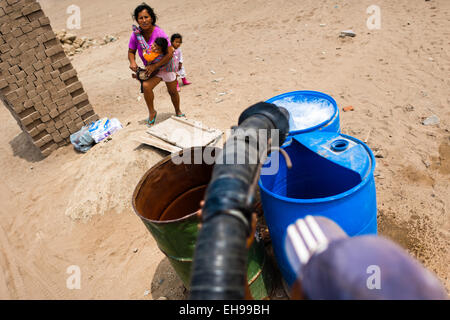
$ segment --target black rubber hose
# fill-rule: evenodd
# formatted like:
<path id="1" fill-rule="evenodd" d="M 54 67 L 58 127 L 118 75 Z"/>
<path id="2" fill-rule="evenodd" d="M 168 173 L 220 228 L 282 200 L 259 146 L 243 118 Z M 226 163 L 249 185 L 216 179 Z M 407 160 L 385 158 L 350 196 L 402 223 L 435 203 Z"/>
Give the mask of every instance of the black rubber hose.
<path id="1" fill-rule="evenodd" d="M 261 102 L 249 108 L 243 112 L 239 120 L 239 125 L 227 141 L 223 149 L 218 156 L 214 168 L 212 178 L 205 195 L 205 203 L 202 210 L 202 226 L 197 241 L 192 270 L 190 299 L 197 300 L 203 300 L 244 299 L 248 251 L 246 247 L 246 241 L 251 228 L 251 216 L 254 199 L 254 188 L 256 179 L 259 174 L 260 165 L 271 148 L 271 140 L 277 138 L 276 145 L 281 145 L 284 141 L 289 130 L 288 112 L 284 109 L 271 104 Z M 260 129 L 267 131 L 267 136 L 259 137 Z M 278 136 L 272 135 L 274 129 L 278 130 Z"/>

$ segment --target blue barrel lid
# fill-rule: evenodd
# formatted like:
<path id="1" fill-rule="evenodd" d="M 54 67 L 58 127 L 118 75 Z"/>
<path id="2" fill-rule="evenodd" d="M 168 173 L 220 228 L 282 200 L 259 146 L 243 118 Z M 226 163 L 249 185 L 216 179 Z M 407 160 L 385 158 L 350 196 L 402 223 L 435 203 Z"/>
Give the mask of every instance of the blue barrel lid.
<path id="1" fill-rule="evenodd" d="M 341 166 L 349 169 L 359 174 L 362 181 L 373 171 L 375 164 L 375 159 L 370 148 L 361 141 L 353 137 L 342 134 L 330 132 L 313 132 L 295 135 L 293 139 L 312 151 L 327 159 Z"/>
<path id="2" fill-rule="evenodd" d="M 280 107 L 286 108 L 290 113 L 290 117 L 289 121 L 290 127 L 290 135 L 314 131 L 323 127 L 324 127 L 339 116 L 339 110 L 336 101 L 330 96 L 322 92 L 307 90 L 302 90 L 284 93 L 273 97 L 265 102 L 272 103 Z M 300 124 L 296 119 L 301 119 Z"/>

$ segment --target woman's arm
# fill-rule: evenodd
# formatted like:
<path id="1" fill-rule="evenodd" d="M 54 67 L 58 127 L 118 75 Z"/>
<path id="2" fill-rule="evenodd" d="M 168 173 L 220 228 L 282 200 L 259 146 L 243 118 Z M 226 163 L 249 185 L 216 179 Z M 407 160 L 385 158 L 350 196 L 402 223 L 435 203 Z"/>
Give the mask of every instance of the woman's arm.
<path id="1" fill-rule="evenodd" d="M 137 51 L 133 49 L 129 49 L 128 53 L 128 57 L 130 64 L 130 69 L 135 72 L 137 71 L 138 67 L 138 66 L 135 60 L 136 52 Z"/>
<path id="2" fill-rule="evenodd" d="M 172 46 L 171 46 L 169 47 L 168 48 L 168 53 L 158 62 L 154 64 L 148 65 L 147 64 L 146 70 L 147 68 L 147 72 L 146 72 L 148 75 L 152 73 L 160 67 L 164 65 L 170 61 L 172 59 L 174 50 Z"/>

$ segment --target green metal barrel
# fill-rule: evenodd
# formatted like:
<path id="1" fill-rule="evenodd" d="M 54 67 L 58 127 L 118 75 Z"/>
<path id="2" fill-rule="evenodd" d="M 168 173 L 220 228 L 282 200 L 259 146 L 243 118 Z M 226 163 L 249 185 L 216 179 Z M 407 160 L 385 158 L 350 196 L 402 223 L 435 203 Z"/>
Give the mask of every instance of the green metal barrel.
<path id="1" fill-rule="evenodd" d="M 179 156 L 185 159 L 183 163 L 177 164 L 172 160 L 172 156 L 166 157 L 145 173 L 135 189 L 132 201 L 133 207 L 136 213 L 141 219 L 156 241 L 159 248 L 167 257 L 186 288 L 189 290 L 192 264 L 198 231 L 198 225 L 200 221 L 197 214 L 204 196 L 207 187 L 212 175 L 213 165 L 199 160 L 198 154 L 204 152 L 213 156 L 219 149 L 208 147 L 196 147 L 180 151 Z M 248 253 L 248 264 L 247 275 L 249 288 L 254 300 L 269 299 L 273 286 L 273 270 L 270 262 L 265 252 L 263 243 L 255 240 Z M 195 152 L 197 155 L 194 160 Z"/>

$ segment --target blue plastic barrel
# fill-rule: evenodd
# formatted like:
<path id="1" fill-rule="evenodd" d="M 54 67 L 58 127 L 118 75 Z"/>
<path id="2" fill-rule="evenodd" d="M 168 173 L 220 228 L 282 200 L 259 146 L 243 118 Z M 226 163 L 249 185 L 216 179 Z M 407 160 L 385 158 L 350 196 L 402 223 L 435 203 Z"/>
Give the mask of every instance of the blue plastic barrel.
<path id="1" fill-rule="evenodd" d="M 277 262 L 282 274 L 288 285 L 292 285 L 296 278 L 296 270 L 291 270 L 284 248 L 284 240 L 286 236 L 288 226 L 295 221 L 308 215 L 317 215 L 327 217 L 334 221 L 350 236 L 377 233 L 377 217 L 376 194 L 374 178 L 375 159 L 371 150 L 362 142 L 357 139 L 343 134 L 323 132 L 313 132 L 294 136 L 289 145 L 283 147 L 291 159 L 293 167 L 289 170 L 284 159 L 279 152 L 273 152 L 267 160 L 279 160 L 279 171 L 274 175 L 261 175 L 259 182 L 265 218 L 269 229 Z"/>
<path id="2" fill-rule="evenodd" d="M 333 132 L 338 133 L 340 132 L 340 125 L 339 110 L 336 101 L 330 96 L 321 92 L 304 90 L 305 91 L 294 91 L 275 96 L 266 101 L 285 108 L 290 112 L 291 116 L 289 120 L 290 128 L 288 139 L 295 135 L 315 131 Z M 294 119 L 296 112 L 301 123 L 296 123 Z"/>

